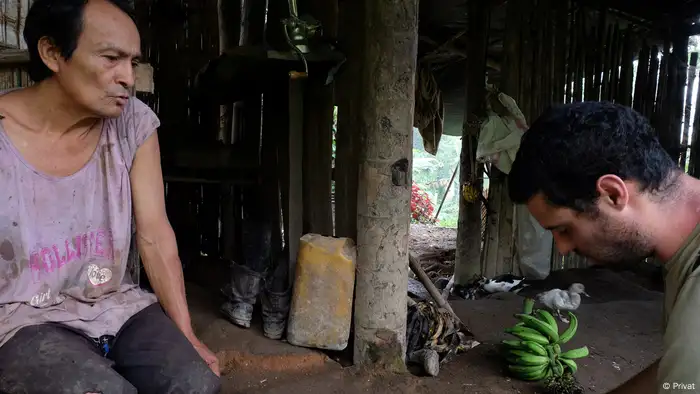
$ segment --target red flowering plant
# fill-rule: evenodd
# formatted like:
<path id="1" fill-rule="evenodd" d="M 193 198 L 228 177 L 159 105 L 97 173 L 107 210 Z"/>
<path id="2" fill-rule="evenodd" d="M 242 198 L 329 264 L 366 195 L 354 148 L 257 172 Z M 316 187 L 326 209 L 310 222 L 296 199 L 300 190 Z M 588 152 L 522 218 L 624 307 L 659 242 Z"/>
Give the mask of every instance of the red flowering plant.
<path id="1" fill-rule="evenodd" d="M 433 224 L 436 222 L 432 216 L 434 209 L 433 204 L 428 194 L 419 188 L 420 187 L 413 181 L 411 195 L 411 216 L 413 221 L 426 224 Z"/>

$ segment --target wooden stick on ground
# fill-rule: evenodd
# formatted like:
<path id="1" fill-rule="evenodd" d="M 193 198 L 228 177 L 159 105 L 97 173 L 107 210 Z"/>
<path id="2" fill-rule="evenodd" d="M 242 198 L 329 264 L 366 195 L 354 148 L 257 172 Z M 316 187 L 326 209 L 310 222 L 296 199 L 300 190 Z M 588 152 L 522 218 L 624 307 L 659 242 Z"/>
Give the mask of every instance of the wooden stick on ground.
<path id="1" fill-rule="evenodd" d="M 449 281 L 443 290 L 442 293 L 443 298 L 448 299 L 452 289 L 454 287 L 455 275 L 453 274 L 450 279 Z"/>
<path id="2" fill-rule="evenodd" d="M 428 291 L 439 307 L 444 309 L 458 322 L 463 325 L 463 324 L 459 318 L 452 309 L 448 302 L 443 298 L 441 294 L 421 267 L 418 259 L 413 254 L 409 252 L 409 266 L 416 276 Z"/>

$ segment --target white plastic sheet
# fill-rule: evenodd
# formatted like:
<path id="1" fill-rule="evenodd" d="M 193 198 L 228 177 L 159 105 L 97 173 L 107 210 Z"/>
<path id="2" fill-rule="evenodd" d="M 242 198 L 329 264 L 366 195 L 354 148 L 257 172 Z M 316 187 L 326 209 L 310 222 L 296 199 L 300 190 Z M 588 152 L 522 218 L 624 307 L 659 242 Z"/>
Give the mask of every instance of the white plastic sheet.
<path id="1" fill-rule="evenodd" d="M 476 160 L 480 162 L 489 162 L 505 174 L 509 174 L 513 162 L 520 145 L 520 141 L 528 126 L 524 116 L 512 98 L 489 85 L 487 89 L 487 119 L 482 123 L 477 147 Z M 514 223 L 516 227 L 516 237 L 515 241 L 519 265 L 521 273 L 529 278 L 542 279 L 549 275 L 551 268 L 551 255 L 553 238 L 550 231 L 544 229 L 529 212 L 525 206 L 516 205 Z"/>

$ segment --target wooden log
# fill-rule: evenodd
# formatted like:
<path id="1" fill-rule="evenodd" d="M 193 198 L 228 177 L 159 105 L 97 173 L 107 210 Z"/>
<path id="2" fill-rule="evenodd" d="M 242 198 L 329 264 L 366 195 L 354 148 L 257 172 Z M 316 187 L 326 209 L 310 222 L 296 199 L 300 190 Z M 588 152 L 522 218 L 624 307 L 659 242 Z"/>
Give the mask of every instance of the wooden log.
<path id="1" fill-rule="evenodd" d="M 447 301 L 437 289 L 431 280 L 422 268 L 420 262 L 413 254 L 409 252 L 409 266 L 419 280 L 424 286 L 433 299 L 439 307 L 445 309 L 459 324 L 463 324 L 460 318 L 455 313 Z"/>
<path id="2" fill-rule="evenodd" d="M 363 41 L 364 65 L 360 86 L 361 92 L 369 92 L 362 101 L 358 199 L 357 267 L 354 324 L 354 362 L 359 365 L 375 363 L 380 360 L 386 364 L 380 365 L 390 370 L 405 371 L 407 294 L 408 284 L 408 242 L 410 221 L 413 115 L 415 104 L 415 81 L 418 35 L 418 0 L 365 0 L 364 22 L 359 26 L 372 40 Z M 484 83 L 483 69 L 479 76 Z"/>

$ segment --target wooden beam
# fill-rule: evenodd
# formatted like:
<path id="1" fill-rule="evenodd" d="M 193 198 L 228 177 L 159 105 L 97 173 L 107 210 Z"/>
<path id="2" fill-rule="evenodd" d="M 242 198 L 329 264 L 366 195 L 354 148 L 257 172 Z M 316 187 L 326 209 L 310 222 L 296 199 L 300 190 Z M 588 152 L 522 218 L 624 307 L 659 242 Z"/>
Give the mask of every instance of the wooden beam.
<path id="1" fill-rule="evenodd" d="M 4 67 L 11 66 L 23 66 L 29 63 L 29 53 L 27 50 L 9 49 L 5 49 L 0 52 L 0 66 Z"/>

